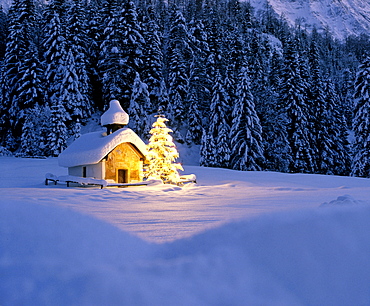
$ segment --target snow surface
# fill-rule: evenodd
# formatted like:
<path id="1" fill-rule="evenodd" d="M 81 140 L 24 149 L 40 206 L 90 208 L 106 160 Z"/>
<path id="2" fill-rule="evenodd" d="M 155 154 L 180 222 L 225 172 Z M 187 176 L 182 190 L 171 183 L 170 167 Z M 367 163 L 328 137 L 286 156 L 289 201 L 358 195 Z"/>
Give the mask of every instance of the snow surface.
<path id="1" fill-rule="evenodd" d="M 45 173 L 50 172 L 56 175 L 66 175 L 66 169 L 57 166 L 57 158 L 41 159 L 24 159 L 0 156 L 0 305 L 370 305 L 370 183 L 369 179 L 300 174 L 286 174 L 267 172 L 240 172 L 224 169 L 184 166 L 184 173 L 196 173 L 198 183 L 181 187 L 166 185 L 139 187 L 101 189 L 97 187 L 69 188 L 59 185 L 44 186 Z"/>
<path id="2" fill-rule="evenodd" d="M 99 131 L 85 134 L 78 138 L 61 153 L 58 158 L 59 165 L 63 167 L 71 167 L 92 164 L 96 164 L 100 161 L 119 144 L 127 142 L 135 145 L 137 149 L 145 155 L 146 155 L 146 145 L 135 132 L 128 128 L 122 128 L 108 135 Z"/>

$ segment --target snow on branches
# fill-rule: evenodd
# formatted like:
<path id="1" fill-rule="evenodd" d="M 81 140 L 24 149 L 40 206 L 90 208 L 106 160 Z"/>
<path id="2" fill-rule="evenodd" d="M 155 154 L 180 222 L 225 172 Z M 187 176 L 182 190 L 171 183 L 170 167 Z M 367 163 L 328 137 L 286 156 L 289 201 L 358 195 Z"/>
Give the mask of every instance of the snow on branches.
<path id="1" fill-rule="evenodd" d="M 147 179 L 161 179 L 165 183 L 179 183 L 180 177 L 178 170 L 183 170 L 181 164 L 175 162 L 179 155 L 172 138 L 172 136 L 168 134 L 173 131 L 167 127 L 165 122 L 169 121 L 162 115 L 157 115 L 157 120 L 154 122 L 150 131 L 151 136 L 147 147 L 148 153 L 147 157 L 148 163 L 145 175 Z"/>

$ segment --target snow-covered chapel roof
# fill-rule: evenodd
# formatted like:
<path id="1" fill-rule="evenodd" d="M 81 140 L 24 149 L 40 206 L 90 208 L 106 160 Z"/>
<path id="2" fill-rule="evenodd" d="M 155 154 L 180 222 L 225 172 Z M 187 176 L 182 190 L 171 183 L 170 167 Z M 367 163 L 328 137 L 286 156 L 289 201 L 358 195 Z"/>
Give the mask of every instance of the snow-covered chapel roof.
<path id="1" fill-rule="evenodd" d="M 131 143 L 146 157 L 146 145 L 135 132 L 128 128 L 122 128 L 111 134 L 106 136 L 101 132 L 87 133 L 78 138 L 59 155 L 58 160 L 59 166 L 66 167 L 71 167 L 98 163 L 117 146 L 122 143 Z"/>
<path id="2" fill-rule="evenodd" d="M 117 100 L 113 100 L 110 102 L 110 106 L 109 108 L 106 112 L 105 111 L 101 117 L 101 125 L 104 126 L 108 125 L 113 124 L 127 125 L 129 121 L 129 116 L 122 108 L 119 101 Z"/>

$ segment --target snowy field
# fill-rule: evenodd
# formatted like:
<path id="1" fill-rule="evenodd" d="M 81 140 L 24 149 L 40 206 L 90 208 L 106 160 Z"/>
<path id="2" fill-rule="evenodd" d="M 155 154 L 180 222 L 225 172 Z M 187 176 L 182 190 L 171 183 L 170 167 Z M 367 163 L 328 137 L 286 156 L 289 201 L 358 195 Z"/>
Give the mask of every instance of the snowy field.
<path id="1" fill-rule="evenodd" d="M 100 189 L 95 187 L 77 188 L 60 185 L 44 185 L 44 174 L 66 175 L 66 169 L 58 167 L 56 159 L 22 159 L 0 156 L 0 305 L 370 305 L 370 179 L 263 172 L 242 172 L 185 165 L 185 174 L 195 173 L 199 182 L 181 187 L 166 185 L 146 187 L 112 188 Z"/>

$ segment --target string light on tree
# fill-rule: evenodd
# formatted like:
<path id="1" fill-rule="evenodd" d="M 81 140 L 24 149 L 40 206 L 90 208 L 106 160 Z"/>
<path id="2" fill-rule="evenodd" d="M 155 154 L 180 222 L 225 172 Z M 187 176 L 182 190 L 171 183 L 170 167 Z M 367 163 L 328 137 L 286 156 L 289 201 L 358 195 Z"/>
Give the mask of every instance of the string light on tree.
<path id="1" fill-rule="evenodd" d="M 174 161 L 179 157 L 179 153 L 178 153 L 172 137 L 169 133 L 173 131 L 166 126 L 167 119 L 159 110 L 159 114 L 155 116 L 158 119 L 153 124 L 150 133 L 151 137 L 147 146 L 148 154 L 147 158 L 148 160 L 148 164 L 146 174 L 147 179 L 161 179 L 165 183 L 178 183 L 180 179 L 179 170 L 183 170 L 182 165 Z"/>

